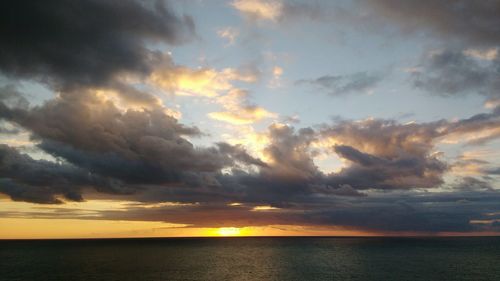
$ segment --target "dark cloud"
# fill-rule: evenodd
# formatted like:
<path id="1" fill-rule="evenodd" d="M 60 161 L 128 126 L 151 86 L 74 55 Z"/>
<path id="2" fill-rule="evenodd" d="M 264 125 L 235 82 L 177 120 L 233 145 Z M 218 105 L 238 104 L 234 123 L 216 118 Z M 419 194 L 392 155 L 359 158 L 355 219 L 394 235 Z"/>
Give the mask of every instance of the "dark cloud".
<path id="1" fill-rule="evenodd" d="M 296 85 L 306 84 L 311 86 L 332 96 L 337 96 L 349 94 L 357 94 L 366 92 L 376 86 L 383 78 L 382 74 L 364 72 L 352 73 L 354 74 L 330 76 L 332 75 L 323 76 L 315 79 L 304 79 L 296 81 Z"/>
<path id="2" fill-rule="evenodd" d="M 488 169 L 485 171 L 487 174 L 497 175 L 500 175 L 500 167 L 496 168 Z"/>
<path id="3" fill-rule="evenodd" d="M 264 149 L 264 153 L 270 158 L 271 164 L 260 171 L 267 176 L 276 177 L 287 178 L 295 180 L 302 180 L 315 177 L 318 173 L 318 169 L 314 163 L 312 158 L 310 144 L 315 138 L 315 132 L 310 128 L 301 128 L 296 134 L 293 128 L 288 126 L 273 125 L 269 127 L 269 136 L 271 140 L 271 144 Z"/>
<path id="4" fill-rule="evenodd" d="M 435 154 L 435 142 L 442 137 L 472 133 L 498 127 L 498 110 L 452 122 L 443 120 L 429 123 L 401 124 L 393 120 L 372 119 L 360 121 L 339 120 L 316 130 L 311 128 L 296 129 L 283 125 L 273 125 L 268 128 L 269 145 L 263 150 L 266 161 L 251 156 L 240 146 L 219 143 L 214 147 L 196 148 L 185 138 L 200 136 L 199 129 L 184 126 L 158 108 L 150 110 L 118 110 L 113 103 L 88 91 L 67 95 L 63 94 L 41 106 L 25 109 L 3 106 L 2 117 L 32 132 L 34 139 L 39 141 L 38 147 L 68 164 L 61 164 L 24 157 L 23 171 L 34 171 L 24 175 L 11 168 L 3 168 L 1 191 L 16 200 L 43 203 L 58 203 L 58 195 L 70 200 L 82 200 L 82 191 L 91 188 L 107 193 L 130 193 L 127 199 L 145 203 L 178 202 L 190 205 L 166 208 L 132 208 L 124 212 L 107 212 L 102 216 L 109 219 L 156 220 L 192 224 L 196 226 L 235 226 L 276 224 L 341 225 L 358 229 L 384 231 L 471 231 L 476 228 L 468 222 L 471 218 L 482 218 L 482 211 L 495 211 L 490 202 L 458 195 L 473 192 L 488 192 L 497 195 L 483 180 L 463 179 L 463 188 L 455 188 L 457 197 L 441 198 L 437 192 L 425 202 L 439 201 L 432 210 L 424 209 L 427 203 L 407 202 L 419 197 L 415 193 L 409 197 L 373 196 L 373 190 L 381 189 L 390 191 L 434 188 L 440 186 L 448 165 Z M 348 164 L 339 172 L 327 174 L 320 171 L 312 160 L 321 153 L 335 154 Z M 335 140 L 331 146 L 321 150 L 314 144 L 330 139 Z M 26 175 L 51 175 L 49 180 L 38 182 Z M 453 211 L 460 204 L 474 204 L 470 209 L 459 213 Z M 255 211 L 251 208 L 261 205 L 270 206 L 280 209 Z M 240 201 L 244 207 L 239 209 L 227 204 Z M 230 173 L 222 172 L 226 167 L 232 169 Z M 254 169 L 245 169 L 249 164 Z"/>
<path id="5" fill-rule="evenodd" d="M 361 196 L 367 196 L 366 194 L 359 191 L 353 188 L 351 185 L 347 184 L 340 184 L 338 187 L 334 187 L 330 185 L 325 184 L 321 184 L 319 185 L 311 185 L 311 188 L 314 193 L 331 195 L 344 196 L 354 197 Z"/>
<path id="6" fill-rule="evenodd" d="M 447 165 L 443 162 L 429 154 L 425 155 L 399 155 L 392 158 L 383 158 L 361 152 L 353 147 L 342 145 L 334 148 L 337 154 L 353 163 L 350 167 L 343 169 L 337 177 L 332 177 L 331 181 L 337 181 L 341 180 L 354 185 L 358 188 L 387 188 L 391 189 L 406 188 L 420 188 L 424 187 L 428 188 L 437 186 L 443 182 L 441 178 L 443 174 L 447 169 Z"/>
<path id="7" fill-rule="evenodd" d="M 475 115 L 469 118 L 463 119 L 456 122 L 451 122 L 445 127 L 441 133 L 450 137 L 458 139 L 462 136 L 467 135 L 473 135 L 473 138 L 466 142 L 470 145 L 477 145 L 484 144 L 500 137 L 500 132 L 497 131 L 500 126 L 500 107 L 496 107 L 491 113 L 484 113 Z M 476 134 L 480 132 L 484 133 L 481 136 Z"/>
<path id="8" fill-rule="evenodd" d="M 221 145 L 217 147 L 198 148 L 188 141 L 187 137 L 197 137 L 202 135 L 198 128 L 185 126 L 169 115 L 159 99 L 141 88 L 140 90 L 120 76 L 134 75 L 140 79 L 146 78 L 160 65 L 163 71 L 173 71 L 174 64 L 169 56 L 152 51 L 147 48 L 147 43 L 159 43 L 178 44 L 189 40 L 195 33 L 193 21 L 189 16 L 178 16 L 162 1 L 142 2 L 128 1 L 82 1 L 70 4 L 62 1 L 50 1 L 42 3 L 30 3 L 20 2 L 5 4 L 1 12 L 0 29 L 3 44 L 0 48 L 0 71 L 10 79 L 31 79 L 45 83 L 58 92 L 56 97 L 39 106 L 31 107 L 13 85 L 1 88 L 0 117 L 29 131 L 33 140 L 37 142 L 39 148 L 72 167 L 87 174 L 105 178 L 124 185 L 120 188 L 130 192 L 139 190 L 145 185 L 210 186 L 209 182 L 221 169 L 239 161 L 246 165 L 263 163 L 247 154 L 243 148 Z M 7 181 L 4 186 L 11 187 L 5 193 L 20 200 L 35 202 L 59 202 L 54 196 L 61 193 L 69 199 L 76 199 L 82 188 L 78 181 L 66 185 L 64 192 L 48 183 L 42 187 L 48 190 L 28 196 L 14 195 L 12 179 L 21 177 L 12 170 L 6 170 L 3 176 Z M 103 192 L 108 191 L 100 185 L 88 182 L 88 186 Z M 17 184 L 18 188 L 32 188 L 33 182 Z M 33 166 L 39 163 L 32 159 L 24 159 Z M 55 174 L 54 178 L 64 179 L 64 175 Z M 67 195 L 72 190 L 76 196 Z"/>
<path id="9" fill-rule="evenodd" d="M 500 195 L 497 191 L 461 191 L 452 193 L 428 192 L 424 193 L 406 192 L 384 193 L 372 193 L 368 196 L 360 197 L 343 197 L 341 201 L 331 197 L 326 200 L 286 206 L 286 208 L 255 210 L 255 204 L 243 204 L 236 206 L 231 206 L 215 202 L 207 203 L 158 205 L 133 203 L 124 210 L 113 210 L 99 211 L 98 219 L 145 221 L 163 221 L 171 223 L 187 224 L 191 227 L 234 227 L 280 225 L 321 226 L 341 226 L 347 228 L 367 231 L 425 233 L 431 234 L 441 232 L 463 232 L 491 230 L 490 226 L 478 225 L 470 222 L 476 220 L 489 220 L 499 218 L 493 214 L 499 213 L 498 202 Z M 40 212 L 27 214 L 31 216 L 48 218 L 75 217 L 75 210 L 66 210 L 55 215 L 49 212 L 45 213 Z M 94 214 L 87 219 L 97 219 Z M 82 220 L 86 217 L 81 215 Z"/>
<path id="10" fill-rule="evenodd" d="M 117 181 L 111 181 L 92 174 L 85 170 L 75 166 L 67 164 L 57 163 L 45 160 L 34 160 L 28 155 L 19 153 L 16 149 L 5 145 L 0 145 L 0 192 L 9 195 L 13 200 L 40 203 L 63 203 L 56 196 L 61 196 L 68 200 L 77 201 L 83 201 L 81 193 L 84 187 L 96 187 L 105 192 L 109 192 L 113 193 L 120 192 L 120 183 Z"/>
<path id="11" fill-rule="evenodd" d="M 415 1 L 381 0 L 359 0 L 350 2 L 312 1 L 274 1 L 282 5 L 274 5 L 274 20 L 288 25 L 306 20 L 318 22 L 329 22 L 342 27 L 348 26 L 370 32 L 396 32 L 407 35 L 428 34 L 439 40 L 479 47 L 496 46 L 500 43 L 500 20 L 498 16 L 500 8 L 500 0 L 489 0 L 477 2 L 465 0 L 449 0 L 436 2 L 431 0 Z M 267 19 L 265 15 L 249 9 L 239 9 L 251 19 Z"/>
<path id="12" fill-rule="evenodd" d="M 275 125 L 269 128 L 270 143 L 264 151 L 268 160 L 263 166 L 260 160 L 249 156 L 241 147 L 218 144 L 219 152 L 239 161 L 260 167 L 257 173 L 233 169 L 232 174 L 222 174 L 217 171 L 205 172 L 192 170 L 179 175 L 177 184 L 160 185 L 151 179 L 160 179 L 169 173 L 149 167 L 133 166 L 134 161 L 120 159 L 107 153 L 93 154 L 86 145 L 79 150 L 66 144 L 45 140 L 40 144 L 41 148 L 55 155 L 75 164 L 70 166 L 83 171 L 95 171 L 89 175 L 107 175 L 132 184 L 142 183 L 141 188 L 126 198 L 143 203 L 148 207 L 132 206 L 122 210 L 100 212 L 100 218 L 105 219 L 161 221 L 186 224 L 197 227 L 245 226 L 279 224 L 322 226 L 341 225 L 348 228 L 371 231 L 412 231 L 433 233 L 443 231 L 468 231 L 483 230 L 469 221 L 487 218 L 486 213 L 497 212 L 499 195 L 482 180 L 466 178 L 450 193 L 429 192 L 415 193 L 411 189 L 439 186 L 447 166 L 432 154 L 434 140 L 461 127 L 444 121 L 432 123 L 402 125 L 394 121 L 372 120 L 363 122 L 342 121 L 322 128 L 319 132 L 309 128 L 297 130 L 287 126 Z M 79 183 L 62 190 L 25 180 L 8 169 L 3 169 L 2 192 L 18 200 L 51 203 L 51 194 L 65 196 L 66 191 L 80 192 L 83 185 L 97 185 L 84 180 L 70 182 Z M 319 171 L 312 160 L 318 152 L 311 146 L 313 142 L 326 137 L 335 137 L 340 144 L 331 147 L 331 151 L 352 163 L 340 172 L 326 175 Z M 488 120 L 489 114 L 455 122 L 462 125 L 472 121 Z M 409 192 L 374 193 L 373 189 L 409 189 Z M 148 203 L 178 202 L 183 204 L 151 206 Z M 271 206 L 279 209 L 253 210 L 259 205 Z M 58 173 L 56 178 L 68 179 L 65 173 Z M 241 202 L 241 206 L 228 206 L 234 202 Z M 71 198 L 78 199 L 77 195 L 67 195 Z M 65 217 L 64 213 L 58 213 L 57 217 Z M 48 168 L 57 164 L 41 165 Z M 171 182 L 172 178 L 164 178 L 166 182 Z M 143 178 L 136 176 L 145 172 Z M 16 180 L 16 188 L 11 187 Z M 359 189 L 369 189 L 362 193 Z M 75 216 L 68 212 L 67 217 Z"/>
<path id="13" fill-rule="evenodd" d="M 278 19 L 281 22 L 288 24 L 293 24 L 304 20 L 325 22 L 332 21 L 345 21 L 354 15 L 344 7 L 337 3 L 332 3 L 316 1 L 284 1 L 280 15 Z"/>
<path id="14" fill-rule="evenodd" d="M 366 15 L 354 19 L 364 24 L 372 24 L 377 23 L 391 29 L 396 29 L 404 34 L 424 33 L 430 35 L 444 46 L 444 51 L 435 52 L 424 58 L 419 71 L 412 73 L 412 80 L 416 87 L 436 95 L 449 96 L 470 93 L 480 94 L 489 97 L 498 97 L 500 92 L 500 66 L 498 54 L 490 56 L 489 61 L 479 61 L 470 55 L 495 51 L 500 45 L 500 1 L 496 0 L 479 1 L 479 2 L 463 0 L 453 1 L 434 1 L 428 0 L 416 1 L 375 0 L 377 1 L 361 1 L 361 6 Z"/>
<path id="15" fill-rule="evenodd" d="M 470 191 L 493 191 L 494 189 L 492 185 L 489 182 L 472 177 L 464 177 L 458 182 L 453 186 L 453 188 L 461 190 Z"/>
<path id="16" fill-rule="evenodd" d="M 24 96 L 14 85 L 10 84 L 0 87 L 0 102 L 6 106 L 7 106 L 15 108 L 27 109 L 29 106 L 29 102 Z"/>
<path id="17" fill-rule="evenodd" d="M 0 123 L 0 136 L 1 134 L 8 135 L 15 135 L 21 132 L 22 131 L 18 128 L 14 127 L 9 127 L 5 126 L 5 124 Z"/>
<path id="18" fill-rule="evenodd" d="M 412 79 L 415 87 L 436 95 L 449 96 L 465 94 L 471 93 L 484 95 L 491 98 L 500 96 L 500 62 L 498 59 L 486 62 L 480 62 L 472 57 L 468 56 L 462 51 L 446 50 L 432 53 L 424 58 L 423 63 L 418 71 L 412 73 Z"/>
<path id="19" fill-rule="evenodd" d="M 464 42 L 469 45 L 486 46 L 498 45 L 500 42 L 500 19 L 498 16 L 500 9 L 500 1 L 496 0 L 476 1 L 459 0 L 457 1 L 434 1 L 430 0 L 416 1 L 378 0 L 374 1 L 360 1 L 361 6 L 366 9 L 360 11 L 369 12 L 364 17 L 369 23 L 375 21 L 394 21 L 403 33 L 414 32 L 429 32 L 439 38 L 446 40 L 453 39 Z"/>
<path id="20" fill-rule="evenodd" d="M 20 1 L 2 2 L 0 10 L 0 35 L 2 43 L 0 47 L 0 69 L 5 75 L 16 78 L 36 79 L 58 87 L 73 87 L 77 85 L 105 85 L 117 74 L 130 72 L 143 73 L 149 71 L 150 66 L 148 61 L 152 53 L 145 46 L 146 42 L 165 42 L 171 44 L 182 43 L 194 35 L 194 24 L 190 17 L 177 15 L 161 1 L 153 1 L 143 2 L 130 0 L 120 1 L 107 0 L 103 1 L 85 0 L 70 3 L 66 1 L 51 0 L 42 2 Z"/>
<path id="21" fill-rule="evenodd" d="M 252 156 L 247 153 L 243 146 L 239 145 L 231 145 L 226 143 L 220 142 L 216 144 L 221 152 L 225 154 L 230 155 L 234 160 L 239 161 L 245 164 L 250 165 L 254 165 L 263 167 L 267 166 L 267 164 L 261 160 L 256 158 Z"/>
<path id="22" fill-rule="evenodd" d="M 5 110 L 4 117 L 32 132 L 34 139 L 41 141 L 39 147 L 56 157 L 60 157 L 75 165 L 83 167 L 93 172 L 136 183 L 146 183 L 177 182 L 183 172 L 215 172 L 232 163 L 229 154 L 247 162 L 252 160 L 241 148 L 235 148 L 228 153 L 228 149 L 208 148 L 196 148 L 184 137 L 188 136 L 195 137 L 200 135 L 200 131 L 195 127 L 187 127 L 178 123 L 176 119 L 164 113 L 162 107 L 149 110 L 133 110 L 121 111 L 112 103 L 90 92 L 81 92 L 77 95 L 63 95 L 40 106 L 27 110 Z M 254 163 L 258 163 L 258 159 L 253 159 Z"/>
<path id="23" fill-rule="evenodd" d="M 442 134 L 437 129 L 441 126 L 441 122 L 422 124 L 399 124 L 390 120 L 366 120 L 362 122 L 339 121 L 336 125 L 324 127 L 321 132 L 324 138 L 333 138 L 338 144 L 332 147 L 333 151 L 341 157 L 349 161 L 352 164 L 344 168 L 337 174 L 331 175 L 328 180 L 332 185 L 347 184 L 357 189 L 377 188 L 386 189 L 417 188 L 428 188 L 437 186 L 442 183 L 442 176 L 447 170 L 447 165 L 433 154 L 434 140 Z"/>

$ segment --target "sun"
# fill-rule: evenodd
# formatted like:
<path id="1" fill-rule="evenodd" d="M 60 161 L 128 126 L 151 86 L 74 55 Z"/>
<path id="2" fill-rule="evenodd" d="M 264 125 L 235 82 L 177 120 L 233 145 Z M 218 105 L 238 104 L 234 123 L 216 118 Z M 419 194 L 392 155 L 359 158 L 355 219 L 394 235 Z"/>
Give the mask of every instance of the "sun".
<path id="1" fill-rule="evenodd" d="M 235 227 L 222 227 L 217 230 L 217 234 L 220 236 L 238 236 L 242 233 L 240 233 L 240 229 Z"/>

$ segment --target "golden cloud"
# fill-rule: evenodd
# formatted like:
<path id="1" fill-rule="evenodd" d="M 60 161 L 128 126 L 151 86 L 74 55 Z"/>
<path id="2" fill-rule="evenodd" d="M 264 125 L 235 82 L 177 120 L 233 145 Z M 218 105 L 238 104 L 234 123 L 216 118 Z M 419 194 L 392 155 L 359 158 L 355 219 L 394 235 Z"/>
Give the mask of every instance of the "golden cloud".
<path id="1" fill-rule="evenodd" d="M 245 107 L 241 108 L 237 111 L 233 111 L 215 112 L 209 113 L 209 117 L 213 119 L 230 123 L 236 125 L 240 125 L 251 124 L 261 120 L 265 118 L 270 118 L 277 117 L 276 114 L 268 111 L 263 108 L 255 106 L 251 106 L 249 107 Z"/>
<path id="2" fill-rule="evenodd" d="M 252 18 L 258 19 L 273 20 L 277 20 L 282 13 L 283 4 L 279 1 L 273 1 L 251 0 L 237 0 L 232 3 L 233 7 L 244 14 Z"/>

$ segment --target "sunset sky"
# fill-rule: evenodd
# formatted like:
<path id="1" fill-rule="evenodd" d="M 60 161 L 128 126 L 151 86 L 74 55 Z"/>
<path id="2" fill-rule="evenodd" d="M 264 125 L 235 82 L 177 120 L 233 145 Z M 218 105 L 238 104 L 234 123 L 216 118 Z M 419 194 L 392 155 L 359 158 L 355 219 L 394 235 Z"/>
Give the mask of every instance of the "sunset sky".
<path id="1" fill-rule="evenodd" d="M 117 1 L 84 0 L 78 1 L 5 1 L 0 7 L 0 238 L 50 238 L 268 235 L 500 235 L 500 4 L 497 0 L 417 1 L 383 0 L 350 1 L 210 0 L 170 1 Z"/>

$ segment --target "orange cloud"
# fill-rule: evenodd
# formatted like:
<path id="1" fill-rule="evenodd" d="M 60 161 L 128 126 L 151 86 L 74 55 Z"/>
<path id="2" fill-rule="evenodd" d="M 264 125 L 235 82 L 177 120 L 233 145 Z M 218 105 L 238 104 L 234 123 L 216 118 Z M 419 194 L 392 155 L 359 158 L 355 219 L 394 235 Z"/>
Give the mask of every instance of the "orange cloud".
<path id="1" fill-rule="evenodd" d="M 277 20 L 282 13 L 282 9 L 283 5 L 280 1 L 273 1 L 251 0 L 237 0 L 232 3 L 233 7 L 247 16 L 257 19 L 272 20 Z"/>
<path id="2" fill-rule="evenodd" d="M 265 118 L 269 118 L 276 117 L 276 114 L 268 111 L 263 108 L 255 106 L 251 106 L 249 107 L 243 107 L 236 111 L 215 112 L 209 113 L 209 117 L 213 119 L 230 123 L 236 125 L 240 125 L 251 124 L 261 120 Z"/>
<path id="3" fill-rule="evenodd" d="M 220 37 L 228 40 L 228 44 L 226 45 L 233 45 L 236 40 L 236 39 L 239 35 L 239 31 L 236 29 L 232 27 L 226 27 L 217 31 L 217 35 Z"/>

